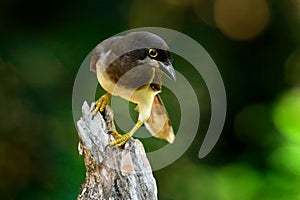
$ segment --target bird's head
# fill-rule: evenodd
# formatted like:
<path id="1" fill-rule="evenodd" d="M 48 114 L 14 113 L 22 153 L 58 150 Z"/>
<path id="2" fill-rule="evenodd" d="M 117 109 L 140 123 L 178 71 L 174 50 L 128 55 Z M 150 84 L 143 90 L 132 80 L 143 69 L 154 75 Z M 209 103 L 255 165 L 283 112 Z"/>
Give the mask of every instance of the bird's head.
<path id="1" fill-rule="evenodd" d="M 146 56 L 145 61 L 157 68 L 163 72 L 171 79 L 175 81 L 176 80 L 175 73 L 174 69 L 171 62 L 172 58 L 171 59 L 170 51 L 157 48 L 149 48 L 144 50 L 146 50 Z"/>
<path id="2" fill-rule="evenodd" d="M 172 58 L 171 59 L 170 49 L 167 44 L 162 38 L 155 34 L 148 32 L 133 32 L 121 37 L 120 37 L 112 44 L 110 48 L 113 51 L 115 55 L 119 56 L 126 55 L 132 60 L 138 61 L 140 65 L 152 66 L 161 71 L 168 77 L 173 80 L 176 79 L 175 75 L 175 71 L 173 67 L 171 62 Z"/>

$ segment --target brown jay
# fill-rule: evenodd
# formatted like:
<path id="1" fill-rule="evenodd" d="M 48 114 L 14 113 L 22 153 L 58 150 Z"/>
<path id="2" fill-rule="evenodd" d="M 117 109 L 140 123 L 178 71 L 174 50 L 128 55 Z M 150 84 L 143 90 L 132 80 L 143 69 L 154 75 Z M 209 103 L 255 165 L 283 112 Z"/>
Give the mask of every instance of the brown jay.
<path id="1" fill-rule="evenodd" d="M 166 140 L 172 144 L 174 140 L 174 132 L 165 108 L 159 95 L 162 88 L 162 78 L 164 74 L 171 79 L 175 81 L 175 72 L 171 62 L 171 57 L 169 48 L 166 42 L 161 38 L 155 34 L 148 32 L 133 32 L 123 36 L 115 36 L 107 39 L 98 44 L 93 51 L 91 58 L 90 67 L 91 71 L 95 72 L 98 80 L 103 89 L 108 92 L 96 100 L 95 115 L 98 111 L 103 112 L 108 103 L 111 95 L 119 96 L 124 99 L 137 104 L 137 110 L 139 113 L 138 120 L 135 125 L 128 133 L 121 135 L 115 131 L 113 134 L 117 139 L 111 142 L 110 145 L 123 146 L 144 123 L 149 132 L 154 136 Z"/>

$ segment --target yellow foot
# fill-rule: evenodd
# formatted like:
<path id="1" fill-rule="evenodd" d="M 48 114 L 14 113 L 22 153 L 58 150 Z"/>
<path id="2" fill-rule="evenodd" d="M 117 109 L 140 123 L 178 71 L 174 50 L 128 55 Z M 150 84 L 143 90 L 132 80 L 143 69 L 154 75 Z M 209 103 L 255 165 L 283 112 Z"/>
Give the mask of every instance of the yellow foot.
<path id="1" fill-rule="evenodd" d="M 131 131 L 125 134 L 121 135 L 119 133 L 115 132 L 113 132 L 113 133 L 117 139 L 117 140 L 110 142 L 110 144 L 111 146 L 116 145 L 118 147 L 120 147 L 126 143 L 133 135 L 139 128 L 143 123 L 142 121 L 138 120 L 134 127 L 130 130 Z"/>
<path id="2" fill-rule="evenodd" d="M 95 102 L 95 109 L 93 111 L 93 115 L 96 115 L 98 111 L 103 112 L 105 110 L 105 106 L 108 105 L 111 94 L 107 93 L 103 95 Z"/>
<path id="3" fill-rule="evenodd" d="M 114 137 L 114 138 L 119 139 L 123 136 L 122 135 L 115 131 L 112 131 L 108 133 Z"/>
<path id="4" fill-rule="evenodd" d="M 116 145 L 114 146 L 120 147 L 126 143 L 131 137 L 131 135 L 129 133 L 121 135 L 117 133 L 118 135 L 117 137 L 118 139 L 114 141 L 110 142 L 110 146 Z"/>

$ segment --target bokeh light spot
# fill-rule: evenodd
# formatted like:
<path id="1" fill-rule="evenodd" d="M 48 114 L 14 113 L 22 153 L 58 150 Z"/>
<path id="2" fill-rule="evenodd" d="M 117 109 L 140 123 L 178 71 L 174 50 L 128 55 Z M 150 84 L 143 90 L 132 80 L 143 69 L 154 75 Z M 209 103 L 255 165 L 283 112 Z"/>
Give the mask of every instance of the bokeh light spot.
<path id="1" fill-rule="evenodd" d="M 278 130 L 292 142 L 296 142 L 300 145 L 300 90 L 298 89 L 294 89 L 284 94 L 278 101 L 275 105 L 273 111 L 273 120 L 275 125 Z"/>
<path id="2" fill-rule="evenodd" d="M 214 5 L 214 1 L 210 0 L 194 0 L 194 8 L 197 15 L 202 21 L 211 26 L 215 26 L 214 15 L 213 16 Z"/>
<path id="3" fill-rule="evenodd" d="M 300 85 L 300 49 L 297 49 L 290 55 L 286 62 L 285 69 L 285 77 L 287 82 L 293 85 Z"/>
<path id="4" fill-rule="evenodd" d="M 12 59 L 16 66 L 16 68 L 23 79 L 31 86 L 40 88 L 47 87 L 55 86 L 58 81 L 62 78 L 63 70 L 63 64 L 46 46 L 38 45 L 34 43 L 33 44 L 27 43 L 29 44 L 23 44 L 14 48 L 11 54 Z"/>
<path id="5" fill-rule="evenodd" d="M 225 35 L 235 40 L 248 40 L 254 38 L 260 34 L 268 24 L 270 17 L 270 11 L 267 2 L 264 0 L 215 0 L 214 13 L 215 21 L 217 25 Z"/>
<path id="6" fill-rule="evenodd" d="M 278 170 L 283 172 L 287 172 L 292 174 L 293 175 L 297 175 L 300 179 L 300 167 L 299 169 L 300 163 L 300 150 L 299 146 L 295 145 L 287 144 L 280 148 L 279 148 L 275 151 L 273 153 L 270 157 L 269 160 L 272 166 L 273 166 Z"/>
<path id="7" fill-rule="evenodd" d="M 253 169 L 249 166 L 244 164 L 240 164 L 236 163 L 231 165 L 226 166 L 220 169 L 216 173 L 216 178 L 215 178 L 217 186 L 216 190 L 219 197 L 218 199 L 226 200 L 241 199 L 246 200 L 257 199 L 256 195 L 262 187 L 262 181 L 260 175 Z"/>
<path id="8" fill-rule="evenodd" d="M 166 1 L 156 1 L 158 0 L 150 1 L 144 1 L 136 0 L 132 2 L 130 10 L 129 19 L 129 23 L 130 27 L 142 27 L 146 25 L 149 26 L 166 27 L 170 27 L 178 30 L 182 28 L 184 21 L 184 15 L 185 7 L 182 5 L 175 5 L 181 1 L 170 1 L 174 2 L 170 4 L 170 3 Z"/>

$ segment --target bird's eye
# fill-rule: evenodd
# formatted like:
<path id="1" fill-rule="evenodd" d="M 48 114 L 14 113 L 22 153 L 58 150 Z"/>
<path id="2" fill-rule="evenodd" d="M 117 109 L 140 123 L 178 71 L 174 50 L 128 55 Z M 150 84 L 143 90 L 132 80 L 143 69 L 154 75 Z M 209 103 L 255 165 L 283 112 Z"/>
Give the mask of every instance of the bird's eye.
<path id="1" fill-rule="evenodd" d="M 149 56 L 153 58 L 157 57 L 158 53 L 156 49 L 150 48 L 148 51 Z"/>

